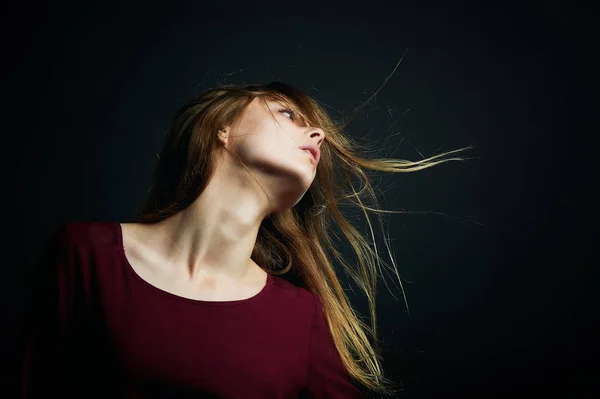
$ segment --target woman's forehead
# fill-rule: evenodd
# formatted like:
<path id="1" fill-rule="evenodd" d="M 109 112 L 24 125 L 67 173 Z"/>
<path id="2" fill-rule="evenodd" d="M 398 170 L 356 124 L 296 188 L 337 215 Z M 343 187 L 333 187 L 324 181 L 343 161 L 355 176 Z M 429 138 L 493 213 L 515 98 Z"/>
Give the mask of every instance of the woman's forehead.
<path id="1" fill-rule="evenodd" d="M 284 99 L 266 97 L 265 100 L 269 105 L 270 106 L 276 105 L 285 106 L 291 106 L 295 108 L 297 107 L 294 103 L 293 101 Z"/>

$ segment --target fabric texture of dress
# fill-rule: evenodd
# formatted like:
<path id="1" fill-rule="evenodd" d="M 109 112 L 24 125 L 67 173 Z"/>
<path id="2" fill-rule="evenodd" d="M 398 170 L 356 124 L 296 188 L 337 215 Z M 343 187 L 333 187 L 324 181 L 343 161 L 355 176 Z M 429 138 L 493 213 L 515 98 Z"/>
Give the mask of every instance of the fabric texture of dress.
<path id="1" fill-rule="evenodd" d="M 361 391 L 352 384 L 336 349 L 318 296 L 279 277 L 268 274 L 266 286 L 256 295 L 243 300 L 218 302 L 189 299 L 164 291 L 141 278 L 130 265 L 124 250 L 120 223 L 95 221 L 64 224 L 51 236 L 34 271 L 33 289 L 23 327 L 19 373 L 20 398 L 57 398 L 61 397 L 149 399 L 154 398 L 262 398 L 363 398 Z"/>

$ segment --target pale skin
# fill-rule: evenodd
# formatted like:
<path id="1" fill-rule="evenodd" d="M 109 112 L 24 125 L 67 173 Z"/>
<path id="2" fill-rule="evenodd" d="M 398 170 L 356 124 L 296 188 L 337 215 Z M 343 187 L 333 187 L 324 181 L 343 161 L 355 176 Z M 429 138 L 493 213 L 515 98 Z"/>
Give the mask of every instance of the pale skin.
<path id="1" fill-rule="evenodd" d="M 215 173 L 204 191 L 188 208 L 156 224 L 122 223 L 124 244 L 129 261 L 138 274 L 151 283 L 165 290 L 190 298 L 220 300 L 249 297 L 261 290 L 266 282 L 266 272 L 250 258 L 255 245 L 260 225 L 269 214 L 291 208 L 299 202 L 314 180 L 316 173 L 316 166 L 309 153 L 298 148 L 302 145 L 311 144 L 320 147 L 325 137 L 323 130 L 306 124 L 300 116 L 289 113 L 283 103 L 267 100 L 268 106 L 273 115 L 258 98 L 252 101 L 235 124 L 223 127 L 218 133 L 218 138 L 229 151 L 237 153 L 255 178 L 227 151 L 221 150 L 215 156 Z"/>

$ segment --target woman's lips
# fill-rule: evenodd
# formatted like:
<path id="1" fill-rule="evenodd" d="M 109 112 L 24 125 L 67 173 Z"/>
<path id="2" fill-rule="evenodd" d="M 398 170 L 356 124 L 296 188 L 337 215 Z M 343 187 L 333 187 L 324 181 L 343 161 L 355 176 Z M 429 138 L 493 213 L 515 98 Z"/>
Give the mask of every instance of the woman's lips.
<path id="1" fill-rule="evenodd" d="M 305 150 L 301 150 L 307 153 L 311 158 L 313 162 L 314 163 L 315 163 L 316 165 L 317 161 L 313 154 L 310 150 L 304 149 Z"/>
<path id="2" fill-rule="evenodd" d="M 320 150 L 317 146 L 310 144 L 306 145 L 299 147 L 301 150 L 305 150 L 311 153 L 312 157 L 316 164 L 318 164 L 320 156 Z"/>

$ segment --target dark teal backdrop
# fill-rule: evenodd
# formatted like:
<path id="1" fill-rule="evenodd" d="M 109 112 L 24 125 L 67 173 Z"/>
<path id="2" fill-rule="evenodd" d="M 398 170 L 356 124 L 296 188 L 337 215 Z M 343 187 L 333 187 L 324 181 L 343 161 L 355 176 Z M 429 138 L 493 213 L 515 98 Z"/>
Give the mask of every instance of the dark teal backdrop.
<path id="1" fill-rule="evenodd" d="M 64 221 L 129 219 L 146 193 L 163 135 L 179 105 L 188 97 L 219 82 L 244 83 L 283 80 L 304 89 L 327 106 L 333 117 L 340 117 L 368 99 L 398 65 L 385 86 L 347 130 L 358 141 L 381 140 L 381 155 L 417 160 L 437 153 L 472 145 L 468 162 L 443 164 L 422 172 L 382 177 L 381 202 L 386 209 L 404 209 L 416 213 L 384 217 L 407 296 L 410 316 L 392 276 L 378 288 L 378 312 L 387 376 L 405 384 L 405 398 L 589 397 L 597 351 L 593 344 L 591 295 L 596 258 L 591 256 L 591 197 L 584 193 L 598 180 L 586 166 L 593 149 L 583 139 L 598 132 L 586 124 L 596 112 L 588 94 L 593 70 L 589 11 L 563 2 L 503 2 L 493 6 L 452 2 L 426 3 L 369 1 L 349 4 L 286 2 L 269 4 L 195 1 L 125 2 L 91 1 L 83 3 L 12 1 L 6 8 L 2 30 L 6 73 L 4 135 L 5 184 L 7 248 L 3 285 L 5 353 L 13 351 L 14 327 L 20 319 L 29 268 L 51 233 Z M 364 297 L 352 296 L 366 316 Z M 380 251 L 384 251 L 382 235 L 377 236 Z"/>

